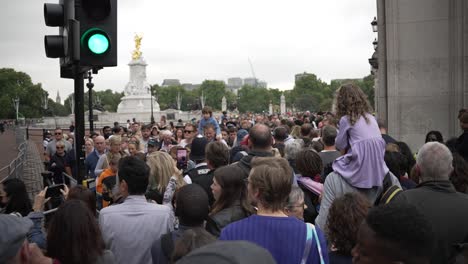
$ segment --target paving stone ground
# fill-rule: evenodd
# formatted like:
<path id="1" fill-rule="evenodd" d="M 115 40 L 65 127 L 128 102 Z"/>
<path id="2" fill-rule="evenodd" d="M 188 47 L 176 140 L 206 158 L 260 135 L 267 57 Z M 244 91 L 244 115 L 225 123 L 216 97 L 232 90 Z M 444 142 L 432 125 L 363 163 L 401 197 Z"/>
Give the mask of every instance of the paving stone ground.
<path id="1" fill-rule="evenodd" d="M 42 189 L 42 179 L 41 172 L 45 171 L 42 161 L 42 151 L 38 151 L 37 141 L 32 139 L 28 140 L 25 139 L 26 129 L 24 128 L 13 130 L 8 130 L 2 135 L 0 135 L 0 149 L 1 147 L 0 156 L 0 169 L 11 163 L 15 158 L 20 157 L 17 161 L 17 167 L 16 174 L 9 176 L 12 177 L 16 177 L 24 181 L 31 199 Z M 18 147 L 24 142 L 22 147 L 24 151 L 24 156 L 19 155 Z M 0 180 L 8 175 L 8 169 L 0 175 Z"/>
<path id="2" fill-rule="evenodd" d="M 18 154 L 18 150 L 16 142 L 15 131 L 13 130 L 7 130 L 2 134 L 0 134 L 0 169 L 10 164 L 10 162 L 16 158 Z"/>

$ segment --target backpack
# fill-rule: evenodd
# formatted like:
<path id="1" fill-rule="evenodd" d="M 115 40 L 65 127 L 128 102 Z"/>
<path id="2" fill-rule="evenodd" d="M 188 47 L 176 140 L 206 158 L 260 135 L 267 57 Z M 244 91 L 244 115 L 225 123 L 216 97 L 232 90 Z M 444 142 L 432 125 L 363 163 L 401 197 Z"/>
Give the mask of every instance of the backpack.
<path id="1" fill-rule="evenodd" d="M 172 233 L 168 233 L 161 236 L 161 245 L 162 251 L 165 257 L 169 260 L 171 259 L 172 254 L 174 250 L 174 242 L 172 237 Z"/>
<path id="2" fill-rule="evenodd" d="M 377 198 L 374 203 L 375 206 L 386 204 L 387 204 L 397 196 L 403 191 L 399 186 L 393 184 L 391 180 L 391 176 L 389 171 L 389 173 L 387 173 L 383 181 L 383 189 L 381 193 Z"/>

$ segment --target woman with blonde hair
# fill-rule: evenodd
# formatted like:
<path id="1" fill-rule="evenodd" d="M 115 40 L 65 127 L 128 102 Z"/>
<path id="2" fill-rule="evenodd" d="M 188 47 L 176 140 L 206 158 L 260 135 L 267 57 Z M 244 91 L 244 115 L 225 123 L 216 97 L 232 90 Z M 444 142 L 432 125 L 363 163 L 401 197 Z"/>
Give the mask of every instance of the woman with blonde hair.
<path id="1" fill-rule="evenodd" d="M 174 192 L 185 184 L 185 182 L 181 171 L 177 168 L 176 163 L 170 155 L 166 152 L 156 151 L 147 156 L 147 164 L 150 168 L 150 175 L 149 180 L 148 191 L 155 193 L 156 196 L 160 196 L 164 195 L 163 204 L 170 204 L 173 196 Z"/>
<path id="2" fill-rule="evenodd" d="M 300 139 L 301 137 L 301 127 L 297 125 L 294 125 L 291 130 L 291 131 L 290 135 L 295 139 Z"/>
<path id="3" fill-rule="evenodd" d="M 145 160 L 145 154 L 141 151 L 139 142 L 133 141 L 129 141 L 128 146 L 128 151 L 131 156 L 135 156 L 143 160 Z"/>
<path id="4" fill-rule="evenodd" d="M 98 178 L 100 174 L 101 174 L 103 170 L 108 168 L 111 161 L 115 154 L 120 154 L 121 158 L 127 156 L 125 152 L 121 150 L 121 137 L 119 136 L 113 136 L 108 139 L 109 145 L 109 150 L 106 154 L 101 156 L 98 161 L 95 170 L 95 174 Z"/>
<path id="5" fill-rule="evenodd" d="M 85 157 L 86 157 L 94 151 L 94 143 L 92 139 L 91 138 L 87 138 L 85 141 Z"/>

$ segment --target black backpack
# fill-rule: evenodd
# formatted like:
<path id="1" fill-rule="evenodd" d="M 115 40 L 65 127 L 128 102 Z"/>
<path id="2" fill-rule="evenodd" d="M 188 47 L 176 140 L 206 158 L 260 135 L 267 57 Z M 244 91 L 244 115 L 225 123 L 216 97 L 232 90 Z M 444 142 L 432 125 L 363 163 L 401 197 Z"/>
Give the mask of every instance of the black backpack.
<path id="1" fill-rule="evenodd" d="M 383 181 L 383 189 L 381 193 L 377 198 L 375 201 L 374 205 L 376 206 L 384 204 L 387 204 L 397 196 L 403 191 L 399 186 L 393 184 L 391 180 L 391 176 L 389 171 L 389 173 L 387 173 Z"/>
<path id="2" fill-rule="evenodd" d="M 172 254 L 174 250 L 174 242 L 172 237 L 172 233 L 168 233 L 161 236 L 161 247 L 164 255 L 169 261 L 171 258 Z"/>

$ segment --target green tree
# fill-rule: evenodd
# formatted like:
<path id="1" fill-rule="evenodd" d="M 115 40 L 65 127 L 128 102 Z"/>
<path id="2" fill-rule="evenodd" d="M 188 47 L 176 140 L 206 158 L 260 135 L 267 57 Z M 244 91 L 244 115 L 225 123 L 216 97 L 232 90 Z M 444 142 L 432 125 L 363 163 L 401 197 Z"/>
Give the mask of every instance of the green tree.
<path id="1" fill-rule="evenodd" d="M 181 106 L 181 110 L 188 110 L 189 107 L 187 105 L 193 101 L 189 98 L 188 93 L 182 86 L 176 86 L 162 87 L 156 84 L 152 86 L 153 95 L 157 98 L 159 105 L 162 110 L 170 108 L 177 109 L 177 97 L 179 93 L 182 100 Z"/>
<path id="2" fill-rule="evenodd" d="M 373 109 L 375 105 L 375 91 L 374 87 L 375 83 L 375 80 L 373 75 L 369 75 L 365 77 L 364 77 L 362 81 L 357 82 L 357 84 L 363 91 L 367 96 L 369 101 L 369 102 Z"/>
<path id="3" fill-rule="evenodd" d="M 270 95 L 268 89 L 264 88 L 256 88 L 248 85 L 244 85 L 238 92 L 239 102 L 239 112 L 251 112 L 260 113 L 264 111 L 268 111 L 270 100 Z"/>
<path id="4" fill-rule="evenodd" d="M 116 112 L 121 99 L 125 94 L 122 92 L 115 92 L 109 89 L 102 91 L 98 91 L 92 90 L 92 97 L 93 109 L 96 109 L 102 111 Z M 74 101 L 74 94 L 70 94 L 64 101 L 64 106 L 67 110 L 69 115 L 71 112 L 71 108 L 70 101 L 73 99 Z M 83 105 L 83 109 L 85 112 L 89 110 L 88 100 L 89 96 L 89 92 L 85 92 L 84 97 Z M 98 99 L 100 103 L 98 107 L 97 103 Z M 101 107 L 103 109 L 97 109 Z"/>
<path id="5" fill-rule="evenodd" d="M 332 96 L 329 88 L 327 83 L 322 81 L 314 74 L 307 74 L 301 78 L 297 79 L 294 87 L 291 93 L 292 98 L 294 107 L 298 110 L 303 111 L 308 110 L 312 111 L 316 111 L 321 110 L 321 103 L 328 97 Z"/>
<path id="6" fill-rule="evenodd" d="M 18 72 L 10 68 L 0 68 L 0 102 L 3 107 L 0 110 L 0 118 L 16 118 L 16 113 L 12 99 L 18 98 L 20 102 L 19 109 L 20 115 L 29 118 L 35 118 L 43 116 L 44 111 L 42 107 L 42 99 L 45 93 L 45 92 L 42 88 L 41 84 L 33 84 L 29 75 L 23 72 Z"/>
<path id="7" fill-rule="evenodd" d="M 199 96 L 201 96 L 202 92 L 204 97 L 205 97 L 205 106 L 209 106 L 216 110 L 221 110 L 221 105 L 222 97 L 226 95 L 226 90 L 225 83 L 221 81 L 213 80 L 205 80 L 201 85 L 199 89 L 198 88 Z"/>

